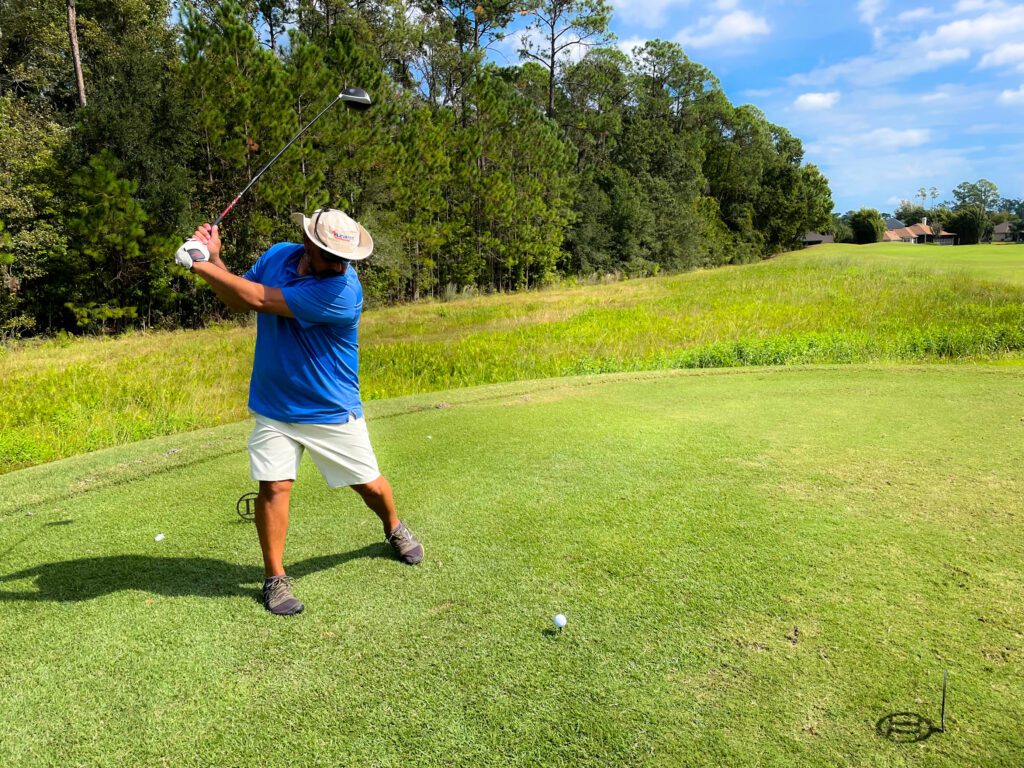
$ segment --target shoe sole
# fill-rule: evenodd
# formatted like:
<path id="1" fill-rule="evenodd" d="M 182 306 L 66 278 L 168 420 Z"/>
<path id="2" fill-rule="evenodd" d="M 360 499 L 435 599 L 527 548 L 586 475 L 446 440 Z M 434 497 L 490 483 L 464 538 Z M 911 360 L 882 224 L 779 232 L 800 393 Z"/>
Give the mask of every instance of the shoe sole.
<path id="1" fill-rule="evenodd" d="M 304 610 L 304 605 L 297 610 L 289 612 L 276 612 L 271 609 L 264 606 L 265 610 L 273 615 L 278 616 L 291 616 L 301 614 Z"/>

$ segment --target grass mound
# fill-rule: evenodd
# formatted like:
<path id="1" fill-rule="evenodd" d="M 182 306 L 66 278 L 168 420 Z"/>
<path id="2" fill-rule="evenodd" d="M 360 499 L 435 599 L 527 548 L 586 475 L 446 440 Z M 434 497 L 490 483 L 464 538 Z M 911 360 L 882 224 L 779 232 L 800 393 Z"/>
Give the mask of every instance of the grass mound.
<path id="1" fill-rule="evenodd" d="M 8 474 L 0 479 L 0 706 L 7 714 L 0 752 L 3 765 L 324 765 L 523 766 L 836 765 L 1016 766 L 1023 751 L 1024 569 L 1021 375 L 1016 368 L 944 367 L 752 370 L 607 376 L 502 386 L 371 404 L 370 426 L 383 466 L 394 482 L 403 515 L 426 542 L 427 561 L 413 569 L 387 558 L 376 520 L 349 494 L 330 493 L 307 461 L 296 486 L 287 558 L 308 611 L 293 621 L 268 617 L 255 602 L 261 572 L 253 527 L 236 518 L 233 502 L 249 487 L 242 425 L 171 437 Z M 937 722 L 942 669 L 951 671 L 947 732 L 908 746 L 878 735 L 875 724 L 893 712 L 910 711 Z M 569 616 L 567 631 L 555 636 L 550 621 L 557 611 Z"/>
<path id="2" fill-rule="evenodd" d="M 889 245 L 872 248 L 840 246 L 788 255 L 766 263 L 652 279 L 453 302 L 418 304 L 365 313 L 361 334 L 363 395 L 370 400 L 483 384 L 591 373 L 684 368 L 930 360 L 991 359 L 1024 350 L 1024 284 L 983 279 L 946 261 L 954 255 L 958 265 L 979 261 L 977 275 L 989 275 L 993 250 L 1005 264 L 1024 261 L 1024 247 L 959 249 Z M 253 341 L 252 329 L 229 328 L 27 347 L 0 357 L 0 472 L 112 445 L 244 419 Z M 932 254 L 934 269 L 922 268 L 925 255 Z"/>

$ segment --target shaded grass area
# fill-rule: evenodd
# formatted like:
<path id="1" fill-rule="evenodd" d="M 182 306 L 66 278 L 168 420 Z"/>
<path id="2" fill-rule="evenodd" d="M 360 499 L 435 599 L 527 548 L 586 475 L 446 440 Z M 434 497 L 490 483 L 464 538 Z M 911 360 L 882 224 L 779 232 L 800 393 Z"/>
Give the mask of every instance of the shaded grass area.
<path id="1" fill-rule="evenodd" d="M 906 258 L 902 267 L 871 265 L 872 254 L 955 252 L 963 264 L 994 249 L 839 246 L 784 256 L 767 263 L 659 278 L 442 303 L 423 303 L 365 313 L 361 333 L 363 396 L 369 400 L 483 384 L 588 373 L 682 368 L 995 358 L 1024 351 L 1024 285 L 978 279 L 968 272 L 935 273 Z M 143 334 L 117 339 L 25 346 L 0 356 L 0 472 L 116 444 L 244 419 L 253 340 L 252 329 L 222 328 L 207 331 Z M 1007 260 L 1022 258 L 1024 246 L 994 247 Z"/>
<path id="2" fill-rule="evenodd" d="M 330 493 L 307 461 L 296 486 L 287 558 L 308 611 L 293 621 L 270 618 L 255 602 L 260 574 L 254 529 L 234 516 L 234 500 L 249 487 L 242 425 L 171 437 L 9 474 L 0 479 L 0 705 L 10 716 L 0 736 L 0 761 L 7 765 L 277 765 L 882 766 L 1017 766 L 1023 749 L 1024 687 L 1023 376 L 1016 369 L 975 367 L 856 367 L 626 375 L 508 385 L 370 404 L 370 429 L 406 519 L 426 542 L 427 560 L 414 570 L 385 557 L 377 523 L 351 494 Z M 875 722 L 891 712 L 912 711 L 937 722 L 941 673 L 951 670 L 947 731 L 915 744 L 895 745 L 876 734 Z M 559 610 L 570 619 L 561 637 L 548 629 Z"/>

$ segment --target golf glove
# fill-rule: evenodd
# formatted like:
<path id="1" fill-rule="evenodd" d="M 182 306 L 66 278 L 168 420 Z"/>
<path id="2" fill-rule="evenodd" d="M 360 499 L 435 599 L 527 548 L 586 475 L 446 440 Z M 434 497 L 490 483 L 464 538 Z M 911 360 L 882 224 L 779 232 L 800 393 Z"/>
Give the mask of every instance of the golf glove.
<path id="1" fill-rule="evenodd" d="M 210 260 L 210 253 L 206 245 L 194 239 L 190 239 L 181 245 L 175 254 L 175 259 L 176 263 L 188 269 L 192 268 L 194 262 L 204 262 Z"/>

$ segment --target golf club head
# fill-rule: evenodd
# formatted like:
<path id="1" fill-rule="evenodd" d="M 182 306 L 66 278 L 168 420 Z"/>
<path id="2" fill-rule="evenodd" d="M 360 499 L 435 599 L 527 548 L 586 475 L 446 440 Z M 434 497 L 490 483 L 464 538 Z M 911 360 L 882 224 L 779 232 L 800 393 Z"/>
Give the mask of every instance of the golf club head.
<path id="1" fill-rule="evenodd" d="M 339 96 L 347 105 L 350 108 L 358 110 L 367 110 L 372 104 L 372 100 L 365 90 L 359 88 L 349 87 L 342 90 Z"/>

